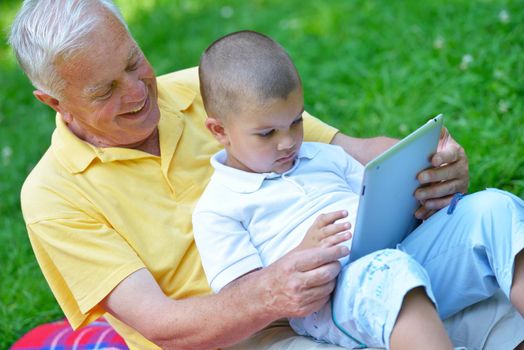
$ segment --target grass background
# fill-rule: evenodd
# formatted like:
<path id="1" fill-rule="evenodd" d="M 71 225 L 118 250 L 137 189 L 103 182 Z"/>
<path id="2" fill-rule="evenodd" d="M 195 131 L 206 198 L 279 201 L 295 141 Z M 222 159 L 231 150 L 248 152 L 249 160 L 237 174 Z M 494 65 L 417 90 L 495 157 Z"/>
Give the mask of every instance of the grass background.
<path id="1" fill-rule="evenodd" d="M 404 136 L 431 116 L 441 112 L 445 114 L 447 127 L 466 149 L 470 159 L 471 192 L 488 186 L 503 188 L 524 197 L 524 1 L 480 0 L 476 1 L 456 0 L 443 1 L 339 0 L 322 1 L 290 0 L 217 1 L 213 0 L 118 0 L 133 34 L 159 74 L 196 65 L 202 50 L 218 36 L 241 29 L 252 29 L 266 33 L 280 42 L 294 59 L 303 79 L 307 110 L 350 135 L 363 137 L 384 134 L 396 137 Z M 21 1 L 0 0 L 0 11 L 0 248 L 0 349 L 6 348 L 25 332 L 40 323 L 57 319 L 62 315 L 44 280 L 32 254 L 19 208 L 19 192 L 22 182 L 49 144 L 54 122 L 52 112 L 33 98 L 31 85 L 20 71 L 5 41 L 6 32 Z"/>

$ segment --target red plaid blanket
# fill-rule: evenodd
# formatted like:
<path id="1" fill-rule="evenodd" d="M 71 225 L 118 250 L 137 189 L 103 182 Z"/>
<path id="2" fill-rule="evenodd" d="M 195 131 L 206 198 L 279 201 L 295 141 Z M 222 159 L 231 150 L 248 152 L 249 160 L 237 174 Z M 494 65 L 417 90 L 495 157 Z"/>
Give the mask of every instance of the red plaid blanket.
<path id="1" fill-rule="evenodd" d="M 97 349 L 112 350 L 121 350 L 128 349 L 124 341 L 108 323 L 104 319 L 100 319 L 74 332 L 66 320 L 62 320 L 55 322 L 41 325 L 30 331 L 26 334 L 11 347 L 10 350 L 68 350 L 72 349 L 83 350 L 93 350 Z"/>

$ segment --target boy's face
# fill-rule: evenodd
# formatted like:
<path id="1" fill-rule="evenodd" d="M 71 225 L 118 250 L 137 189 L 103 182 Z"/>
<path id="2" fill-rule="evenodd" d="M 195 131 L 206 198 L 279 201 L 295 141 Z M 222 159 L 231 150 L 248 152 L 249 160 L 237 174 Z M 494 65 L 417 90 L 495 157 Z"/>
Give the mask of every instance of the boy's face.
<path id="1" fill-rule="evenodd" d="M 303 94 L 301 89 L 296 89 L 290 93 L 286 99 L 273 99 L 266 101 L 263 106 L 257 106 L 243 108 L 241 113 L 227 117 L 223 124 L 224 130 L 223 139 L 220 140 L 226 148 L 228 155 L 226 165 L 249 172 L 263 173 L 270 172 L 282 173 L 290 169 L 293 165 L 303 140 L 303 133 L 302 114 L 304 110 L 303 105 Z"/>

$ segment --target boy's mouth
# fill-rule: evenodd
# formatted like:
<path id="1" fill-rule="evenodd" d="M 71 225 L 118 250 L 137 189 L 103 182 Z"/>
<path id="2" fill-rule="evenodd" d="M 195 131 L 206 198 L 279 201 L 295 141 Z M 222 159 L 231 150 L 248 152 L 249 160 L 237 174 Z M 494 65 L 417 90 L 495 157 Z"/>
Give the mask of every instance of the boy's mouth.
<path id="1" fill-rule="evenodd" d="M 280 163 L 284 163 L 293 160 L 296 156 L 296 152 L 293 152 L 285 156 L 278 159 L 277 160 L 276 162 Z"/>

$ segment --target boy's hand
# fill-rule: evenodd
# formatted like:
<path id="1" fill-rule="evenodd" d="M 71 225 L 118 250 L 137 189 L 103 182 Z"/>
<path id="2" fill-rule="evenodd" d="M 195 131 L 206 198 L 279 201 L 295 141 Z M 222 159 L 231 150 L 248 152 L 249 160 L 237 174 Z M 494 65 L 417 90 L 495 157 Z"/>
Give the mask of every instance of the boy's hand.
<path id="1" fill-rule="evenodd" d="M 306 234 L 303 240 L 294 250 L 302 250 L 317 247 L 327 247 L 334 246 L 351 238 L 352 234 L 348 231 L 351 226 L 350 222 L 339 223 L 335 223 L 336 221 L 347 217 L 348 213 L 346 210 L 337 211 L 319 215 L 315 220 L 313 224 Z"/>

